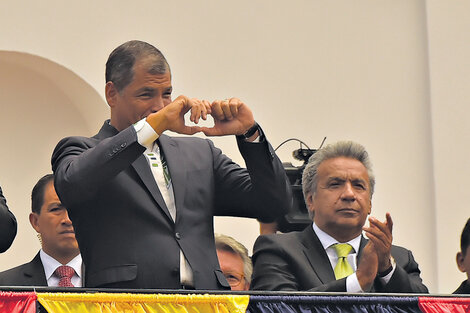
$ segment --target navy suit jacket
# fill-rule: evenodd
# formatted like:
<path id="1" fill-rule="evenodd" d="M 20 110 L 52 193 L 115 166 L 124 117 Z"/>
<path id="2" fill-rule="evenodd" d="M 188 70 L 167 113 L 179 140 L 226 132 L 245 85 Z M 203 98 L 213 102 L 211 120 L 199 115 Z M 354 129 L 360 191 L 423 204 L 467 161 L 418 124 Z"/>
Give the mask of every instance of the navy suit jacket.
<path id="1" fill-rule="evenodd" d="M 260 236 L 255 243 L 253 256 L 254 268 L 252 284 L 252 289 L 257 290 L 311 291 L 332 292 L 346 292 L 346 278 L 336 280 L 330 261 L 320 241 L 313 230 L 310 224 L 304 231 Z M 418 266 L 410 250 L 397 246 L 392 246 L 391 253 L 396 262 L 396 269 L 389 282 L 385 286 L 377 277 L 370 292 L 397 293 L 427 293 L 429 289 L 422 283 Z M 363 236 L 357 258 L 359 265 L 362 250 L 368 242 Z"/>
<path id="2" fill-rule="evenodd" d="M 135 129 L 131 126 L 119 132 L 106 121 L 99 133 L 91 138 L 71 137 L 60 140 L 53 154 L 52 164 L 55 175 L 55 186 L 62 203 L 67 207 L 74 226 L 86 270 L 85 277 L 86 287 L 141 288 L 181 289 L 179 261 L 180 249 L 184 254 L 192 269 L 195 289 L 229 289 L 228 285 L 220 269 L 216 255 L 213 232 L 213 215 L 254 217 L 264 221 L 271 221 L 286 212 L 291 202 L 289 188 L 283 167 L 270 145 L 264 140 L 260 143 L 238 142 L 239 149 L 246 162 L 247 170 L 235 164 L 208 140 L 194 137 L 170 137 L 162 134 L 158 140 L 166 158 L 172 181 L 177 211 L 175 223 L 172 219 L 158 188 L 143 152 L 145 148 L 138 143 Z"/>
<path id="3" fill-rule="evenodd" d="M 38 252 L 31 262 L 30 262 L 2 272 L 0 274 L 0 286 L 48 286 L 47 281 L 45 275 L 44 268 L 40 258 L 40 254 Z"/>
<path id="4" fill-rule="evenodd" d="M 0 252 L 5 252 L 11 245 L 16 235 L 17 231 L 17 222 L 12 212 L 10 212 L 7 206 L 5 197 L 3 195 L 1 188 L 0 189 Z"/>

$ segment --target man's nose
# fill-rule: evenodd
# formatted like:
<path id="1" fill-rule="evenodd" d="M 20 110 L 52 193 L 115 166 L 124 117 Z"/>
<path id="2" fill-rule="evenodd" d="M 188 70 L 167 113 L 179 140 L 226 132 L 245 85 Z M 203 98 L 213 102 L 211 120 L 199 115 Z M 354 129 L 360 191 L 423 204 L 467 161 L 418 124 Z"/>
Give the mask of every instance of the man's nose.
<path id="1" fill-rule="evenodd" d="M 62 221 L 63 224 L 72 225 L 72 221 L 70 219 L 67 211 L 65 211 L 64 214 Z"/>
<path id="2" fill-rule="evenodd" d="M 153 112 L 157 112 L 163 108 L 164 106 L 164 100 L 161 96 L 157 96 L 156 98 L 155 96 L 152 106 L 152 110 Z"/>
<path id="3" fill-rule="evenodd" d="M 354 201 L 355 199 L 355 193 L 352 185 L 350 182 L 346 182 L 344 186 L 343 191 L 341 196 L 343 200 L 350 201 Z"/>

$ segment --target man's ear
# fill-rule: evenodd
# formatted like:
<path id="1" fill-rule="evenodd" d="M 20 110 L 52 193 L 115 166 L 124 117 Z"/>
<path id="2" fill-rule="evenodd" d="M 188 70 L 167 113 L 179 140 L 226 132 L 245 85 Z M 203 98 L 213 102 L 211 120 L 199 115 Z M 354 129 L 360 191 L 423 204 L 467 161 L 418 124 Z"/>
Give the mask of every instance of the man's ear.
<path id="1" fill-rule="evenodd" d="M 308 211 L 314 212 L 314 202 L 313 197 L 314 199 L 314 195 L 313 193 L 309 193 L 307 196 L 306 203 L 307 203 L 307 207 Z M 311 215 L 312 217 L 313 215 L 311 213 L 310 213 Z"/>
<path id="2" fill-rule="evenodd" d="M 32 226 L 36 231 L 38 233 L 40 233 L 39 216 L 37 213 L 33 212 L 31 214 L 30 212 L 29 219 Z"/>
<path id="3" fill-rule="evenodd" d="M 113 107 L 115 104 L 117 100 L 116 99 L 119 93 L 115 86 L 113 82 L 109 81 L 108 81 L 105 86 L 105 95 L 107 102 L 110 107 Z"/>
<path id="4" fill-rule="evenodd" d="M 457 265 L 460 271 L 465 273 L 468 270 L 465 267 L 464 263 L 464 259 L 465 257 L 462 252 L 458 252 L 456 256 L 456 259 Z"/>

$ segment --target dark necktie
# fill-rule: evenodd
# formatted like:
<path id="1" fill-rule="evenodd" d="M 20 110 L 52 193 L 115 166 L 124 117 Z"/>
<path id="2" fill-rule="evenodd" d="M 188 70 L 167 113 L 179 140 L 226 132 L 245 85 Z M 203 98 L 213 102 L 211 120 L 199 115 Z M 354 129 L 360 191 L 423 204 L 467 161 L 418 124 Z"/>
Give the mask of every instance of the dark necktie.
<path id="1" fill-rule="evenodd" d="M 74 286 L 71 281 L 71 279 L 75 273 L 75 271 L 72 267 L 64 265 L 61 266 L 60 266 L 54 271 L 54 275 L 55 275 L 60 279 L 59 283 L 59 287 L 74 287 Z"/>

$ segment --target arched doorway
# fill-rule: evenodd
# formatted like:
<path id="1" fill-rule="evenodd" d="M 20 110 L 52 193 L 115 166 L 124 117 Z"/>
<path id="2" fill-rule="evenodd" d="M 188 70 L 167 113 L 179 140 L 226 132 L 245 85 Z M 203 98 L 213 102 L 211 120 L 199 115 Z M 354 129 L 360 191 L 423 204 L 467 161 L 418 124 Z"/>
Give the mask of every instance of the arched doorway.
<path id="1" fill-rule="evenodd" d="M 62 137 L 73 135 L 92 135 L 97 132 L 103 120 L 108 116 L 106 103 L 94 88 L 72 71 L 52 61 L 38 56 L 20 52 L 0 51 L 0 139 L 1 143 L 0 164 L 0 183 L 8 202 L 9 207 L 18 220 L 18 234 L 11 248 L 1 256 L 0 270 L 4 270 L 31 260 L 40 247 L 28 219 L 30 211 L 30 197 L 32 188 L 40 177 L 51 172 L 50 157 L 55 146 Z"/>

